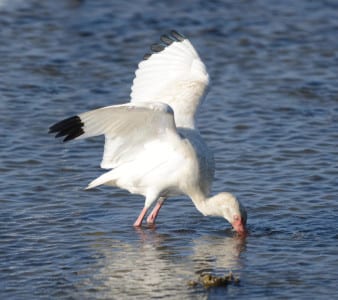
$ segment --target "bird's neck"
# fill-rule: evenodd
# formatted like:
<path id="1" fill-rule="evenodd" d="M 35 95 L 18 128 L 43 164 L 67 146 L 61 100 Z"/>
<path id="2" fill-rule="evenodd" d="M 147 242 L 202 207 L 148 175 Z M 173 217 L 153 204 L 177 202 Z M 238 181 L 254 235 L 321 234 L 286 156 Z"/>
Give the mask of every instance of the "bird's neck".
<path id="1" fill-rule="evenodd" d="M 195 194 L 190 196 L 197 209 L 205 216 L 222 216 L 221 212 L 218 205 L 216 201 L 216 196 L 210 197 L 209 198 L 201 192 Z"/>
<path id="2" fill-rule="evenodd" d="M 179 114 L 175 114 L 175 120 L 176 126 L 180 128 L 195 129 L 195 120 L 194 115 L 188 116 Z"/>

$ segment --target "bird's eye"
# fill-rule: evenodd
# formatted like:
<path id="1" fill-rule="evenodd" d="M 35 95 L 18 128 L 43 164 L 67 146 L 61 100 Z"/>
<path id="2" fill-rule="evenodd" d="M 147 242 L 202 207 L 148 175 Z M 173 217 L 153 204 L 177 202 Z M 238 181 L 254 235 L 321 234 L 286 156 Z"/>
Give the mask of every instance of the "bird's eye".
<path id="1" fill-rule="evenodd" d="M 234 216 L 234 221 L 238 221 L 239 220 L 239 216 L 237 215 Z"/>

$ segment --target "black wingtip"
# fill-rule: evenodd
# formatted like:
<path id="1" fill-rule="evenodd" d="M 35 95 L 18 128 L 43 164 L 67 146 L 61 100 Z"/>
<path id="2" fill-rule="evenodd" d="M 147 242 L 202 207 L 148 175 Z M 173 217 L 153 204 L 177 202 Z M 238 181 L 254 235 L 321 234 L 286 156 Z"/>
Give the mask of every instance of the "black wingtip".
<path id="1" fill-rule="evenodd" d="M 185 40 L 186 38 L 184 35 L 175 30 L 171 30 L 170 33 L 162 35 L 160 38 L 160 43 L 158 43 L 152 44 L 150 48 L 151 52 L 144 55 L 143 60 L 146 60 L 150 58 L 152 54 L 157 53 L 163 51 L 166 47 L 171 45 L 174 42 L 181 42 Z"/>
<path id="2" fill-rule="evenodd" d="M 185 40 L 187 38 L 184 35 L 175 30 L 171 30 L 171 36 L 175 38 L 177 41 L 181 42 Z"/>
<path id="3" fill-rule="evenodd" d="M 147 53 L 143 56 L 143 60 L 147 60 L 152 54 L 151 53 Z"/>
<path id="4" fill-rule="evenodd" d="M 58 137 L 62 137 L 64 136 L 63 142 L 66 142 L 74 139 L 80 136 L 84 133 L 83 126 L 84 125 L 79 116 L 74 116 L 69 118 L 68 118 L 57 123 L 51 126 L 48 133 L 56 133 L 55 137 L 58 138 Z"/>
<path id="5" fill-rule="evenodd" d="M 152 44 L 150 48 L 153 52 L 160 52 L 164 50 L 165 46 L 158 43 L 154 44 Z"/>

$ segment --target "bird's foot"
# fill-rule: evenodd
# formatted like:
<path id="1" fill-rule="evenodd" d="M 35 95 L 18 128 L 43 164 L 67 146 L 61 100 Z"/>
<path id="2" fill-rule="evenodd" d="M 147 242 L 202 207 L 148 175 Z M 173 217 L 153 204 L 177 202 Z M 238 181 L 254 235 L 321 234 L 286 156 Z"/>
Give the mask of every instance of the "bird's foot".
<path id="1" fill-rule="evenodd" d="M 133 225 L 135 227 L 140 228 L 142 225 L 142 220 L 141 222 L 135 221 Z"/>
<path id="2" fill-rule="evenodd" d="M 154 225 L 155 223 L 155 222 L 157 215 L 151 214 L 150 214 L 147 219 L 147 224 L 150 225 Z"/>

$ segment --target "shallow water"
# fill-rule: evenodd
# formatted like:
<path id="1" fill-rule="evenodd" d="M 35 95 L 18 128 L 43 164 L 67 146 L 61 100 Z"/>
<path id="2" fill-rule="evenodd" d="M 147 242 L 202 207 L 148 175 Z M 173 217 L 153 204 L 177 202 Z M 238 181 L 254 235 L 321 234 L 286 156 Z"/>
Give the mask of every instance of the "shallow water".
<path id="1" fill-rule="evenodd" d="M 0 148 L 1 152 L 0 171 L 0 299 L 118 299 L 125 298 L 206 299 L 241 298 L 248 299 L 313 299 L 337 297 L 338 255 L 338 201 L 338 153 L 338 48 L 337 44 L 338 6 L 335 1 L 216 1 L 209 4 L 205 1 L 173 2 L 169 6 L 158 1 L 143 0 L 136 3 L 119 1 L 41 1 L 1 0 L 0 5 Z M 190 37 L 207 65 L 213 84 L 206 101 L 199 114 L 199 127 L 208 144 L 215 152 L 217 168 L 214 192 L 228 190 L 236 195 L 248 208 L 250 233 L 246 239 L 237 238 L 223 219 L 203 217 L 186 198 L 180 197 L 168 201 L 162 210 L 155 228 L 133 229 L 132 224 L 143 205 L 143 199 L 120 190 L 104 187 L 91 191 L 82 190 L 90 181 L 103 172 L 99 168 L 102 150 L 102 137 L 64 145 L 47 135 L 48 126 L 62 118 L 97 107 L 127 101 L 135 67 L 148 48 L 165 30 L 175 28 Z M 231 270 L 241 279 L 241 285 L 206 289 L 201 286 L 189 287 L 187 282 L 206 272 L 221 276 Z"/>

